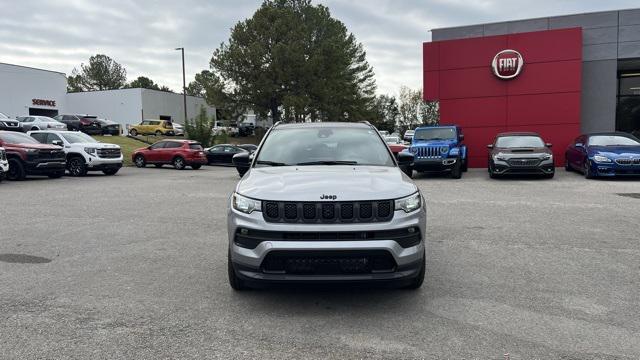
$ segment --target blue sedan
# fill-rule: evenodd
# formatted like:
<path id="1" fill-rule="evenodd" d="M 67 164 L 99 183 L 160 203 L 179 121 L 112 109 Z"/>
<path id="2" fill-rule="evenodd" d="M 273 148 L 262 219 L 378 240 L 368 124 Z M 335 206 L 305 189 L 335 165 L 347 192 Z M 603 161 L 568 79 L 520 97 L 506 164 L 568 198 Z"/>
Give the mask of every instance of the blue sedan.
<path id="1" fill-rule="evenodd" d="M 578 137 L 569 145 L 565 154 L 565 167 L 567 171 L 577 170 L 583 173 L 586 178 L 636 175 L 640 175 L 640 140 L 630 134 L 619 132 L 611 132 L 607 133 L 601 133 L 585 134 Z"/>

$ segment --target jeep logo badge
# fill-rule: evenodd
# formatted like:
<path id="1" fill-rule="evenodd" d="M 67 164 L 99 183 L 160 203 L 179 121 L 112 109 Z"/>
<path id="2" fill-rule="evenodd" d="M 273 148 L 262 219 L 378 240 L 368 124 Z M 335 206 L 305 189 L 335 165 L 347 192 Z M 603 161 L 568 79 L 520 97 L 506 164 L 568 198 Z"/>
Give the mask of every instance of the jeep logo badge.
<path id="1" fill-rule="evenodd" d="M 332 195 L 322 194 L 320 198 L 322 200 L 336 200 L 337 198 L 337 196 L 336 195 Z"/>
<path id="2" fill-rule="evenodd" d="M 509 50 L 504 50 L 495 55 L 491 64 L 494 75 L 501 79 L 510 79 L 514 78 L 519 75 L 522 69 L 524 62 L 522 55 L 517 51 L 508 49 Z"/>

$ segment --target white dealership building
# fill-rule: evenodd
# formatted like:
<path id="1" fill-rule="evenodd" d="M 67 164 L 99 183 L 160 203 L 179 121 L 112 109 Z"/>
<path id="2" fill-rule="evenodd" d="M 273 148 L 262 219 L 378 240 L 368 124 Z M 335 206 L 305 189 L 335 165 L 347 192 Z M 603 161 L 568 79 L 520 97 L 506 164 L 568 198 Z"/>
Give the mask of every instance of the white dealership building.
<path id="1" fill-rule="evenodd" d="M 67 79 L 64 73 L 9 64 L 0 63 L 0 111 L 11 117 L 31 115 L 41 115 L 53 117 L 59 114 L 90 114 L 122 124 L 121 128 L 126 129 L 127 125 L 136 124 L 143 119 L 161 119 L 184 123 L 184 114 L 183 95 L 175 93 L 139 88 L 67 93 Z M 215 116 L 215 107 L 207 105 L 203 98 L 192 96 L 187 96 L 187 116 L 190 120 L 195 117 L 203 106 L 209 117 Z"/>

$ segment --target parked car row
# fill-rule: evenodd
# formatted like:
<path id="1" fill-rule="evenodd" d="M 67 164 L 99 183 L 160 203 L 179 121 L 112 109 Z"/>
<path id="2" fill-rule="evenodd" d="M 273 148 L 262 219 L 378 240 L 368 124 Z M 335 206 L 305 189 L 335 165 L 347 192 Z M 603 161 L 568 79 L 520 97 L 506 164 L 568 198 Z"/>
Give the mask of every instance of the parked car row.
<path id="1" fill-rule="evenodd" d="M 0 130 L 25 132 L 39 130 L 65 130 L 78 131 L 92 135 L 112 135 L 116 136 L 120 135 L 120 124 L 110 120 L 101 119 L 91 115 L 65 114 L 58 115 L 53 118 L 45 116 L 23 116 L 12 119 L 0 112 Z"/>
<path id="2" fill-rule="evenodd" d="M 565 153 L 565 170 L 570 171 L 580 171 L 587 177 L 640 175 L 640 140 L 631 134 L 619 132 L 606 132 L 602 133 L 585 134 L 578 136 L 567 149 Z M 539 175 L 549 178 L 555 177 L 555 165 L 552 144 L 545 142 L 540 135 L 534 132 L 505 132 L 496 135 L 493 142 L 488 145 L 487 169 L 491 178 L 495 178 L 507 175 Z M 410 174 L 415 170 L 419 172 L 449 172 L 453 178 L 459 179 L 467 169 L 469 156 L 467 146 L 463 143 L 464 137 L 459 126 L 427 126 L 415 129 L 411 135 L 411 146 L 404 150 L 414 154 L 414 162 Z"/>
<path id="3" fill-rule="evenodd" d="M 83 176 L 89 171 L 101 171 L 106 175 L 115 175 L 122 166 L 123 158 L 119 145 L 101 143 L 81 132 L 73 131 L 43 130 L 33 130 L 26 134 L 18 132 L 0 131 L 0 146 L 3 150 L 0 156 L 6 160 L 6 168 L 0 160 L 1 173 L 11 180 L 22 180 L 31 175 L 43 175 L 52 178 L 58 178 L 64 175 L 67 170 L 71 176 Z"/>

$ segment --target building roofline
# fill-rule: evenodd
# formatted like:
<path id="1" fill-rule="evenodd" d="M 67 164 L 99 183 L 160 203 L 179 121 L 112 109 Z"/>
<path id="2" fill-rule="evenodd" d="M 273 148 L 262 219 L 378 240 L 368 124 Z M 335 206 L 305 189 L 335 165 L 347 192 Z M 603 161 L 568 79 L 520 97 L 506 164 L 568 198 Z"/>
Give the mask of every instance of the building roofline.
<path id="1" fill-rule="evenodd" d="M 626 8 L 622 9 L 618 9 L 597 11 L 577 13 L 573 13 L 560 15 L 554 15 L 538 17 L 530 18 L 523 18 L 508 20 L 490 22 L 482 23 L 477 23 L 462 25 L 453 26 L 428 29 L 428 31 L 434 31 L 455 29 L 462 28 L 477 26 L 490 25 L 515 22 L 534 20 L 539 20 L 553 18 L 558 18 L 571 16 L 582 15 L 590 15 L 611 12 L 617 12 L 635 10 L 640 10 L 640 8 Z"/>
<path id="2" fill-rule="evenodd" d="M 67 94 L 93 93 L 100 92 L 120 91 L 129 90 L 141 90 L 152 91 L 167 94 L 172 94 L 182 96 L 182 94 L 173 92 L 145 88 L 139 87 L 135 87 L 137 88 L 127 88 L 113 89 L 101 90 L 79 91 L 75 91 L 67 92 Z M 190 97 L 204 100 L 204 97 L 189 95 L 186 97 Z"/>
<path id="3" fill-rule="evenodd" d="M 6 65 L 11 66 L 28 69 L 41 71 L 54 73 L 62 75 L 66 78 L 66 73 L 61 72 L 57 71 L 50 70 L 32 67 L 7 63 L 0 62 L 0 65 Z"/>

